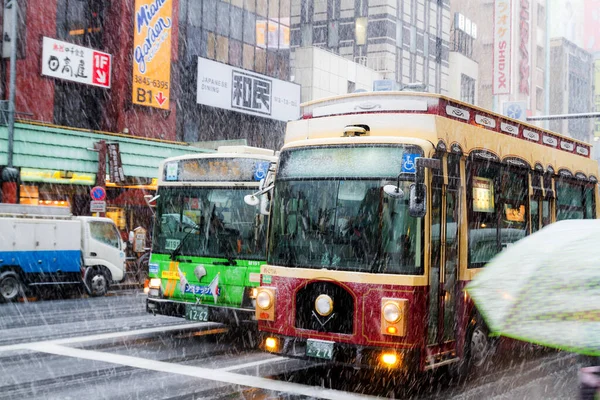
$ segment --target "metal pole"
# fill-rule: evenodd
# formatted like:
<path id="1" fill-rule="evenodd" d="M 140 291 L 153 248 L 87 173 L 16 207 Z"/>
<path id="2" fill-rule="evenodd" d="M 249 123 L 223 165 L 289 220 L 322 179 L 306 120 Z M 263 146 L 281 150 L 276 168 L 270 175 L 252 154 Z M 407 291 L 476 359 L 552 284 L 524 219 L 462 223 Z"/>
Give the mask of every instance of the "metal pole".
<path id="1" fill-rule="evenodd" d="M 550 48 L 550 0 L 546 0 L 546 8 L 545 6 L 546 14 L 546 21 L 545 44 L 545 63 L 544 86 L 544 108 L 547 115 L 551 114 L 550 113 Z M 544 128 L 549 130 L 549 122 L 547 119 L 544 123 Z"/>
<path id="2" fill-rule="evenodd" d="M 8 108 L 9 117 L 8 124 L 8 155 L 7 166 L 12 169 L 13 165 L 14 130 L 15 114 L 16 76 L 17 39 L 17 25 L 18 21 L 17 4 L 17 0 L 12 0 L 12 4 L 11 8 L 12 14 L 12 23 L 10 37 L 11 42 L 10 65 L 9 101 Z"/>

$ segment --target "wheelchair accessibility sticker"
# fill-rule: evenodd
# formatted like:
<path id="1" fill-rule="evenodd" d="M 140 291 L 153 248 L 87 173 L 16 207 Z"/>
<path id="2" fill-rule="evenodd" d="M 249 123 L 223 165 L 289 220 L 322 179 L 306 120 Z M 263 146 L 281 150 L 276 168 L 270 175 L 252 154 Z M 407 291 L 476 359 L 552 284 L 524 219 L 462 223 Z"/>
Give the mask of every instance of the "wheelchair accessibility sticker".
<path id="1" fill-rule="evenodd" d="M 404 154 L 402 160 L 402 165 L 401 172 L 404 173 L 415 173 L 416 171 L 416 164 L 415 159 L 421 156 L 418 154 Z"/>
<path id="2" fill-rule="evenodd" d="M 255 166 L 254 175 L 253 177 L 255 181 L 259 181 L 265 178 L 267 174 L 269 167 L 270 163 L 268 162 L 257 162 Z"/>

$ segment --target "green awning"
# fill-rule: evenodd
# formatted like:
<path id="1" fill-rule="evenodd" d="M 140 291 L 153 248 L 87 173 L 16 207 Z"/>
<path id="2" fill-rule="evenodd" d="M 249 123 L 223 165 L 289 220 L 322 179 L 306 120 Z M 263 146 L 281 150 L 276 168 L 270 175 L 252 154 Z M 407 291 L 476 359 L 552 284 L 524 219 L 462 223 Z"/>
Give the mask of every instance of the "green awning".
<path id="1" fill-rule="evenodd" d="M 127 136 L 42 125 L 18 123 L 15 126 L 13 162 L 15 167 L 40 170 L 55 171 L 63 171 L 82 174 L 96 174 L 98 166 L 98 153 L 93 151 L 94 143 L 104 139 L 108 143 L 119 143 L 120 152 L 125 175 L 143 178 L 157 178 L 159 162 L 166 158 L 193 153 L 213 152 L 213 150 L 203 149 L 185 144 L 138 138 Z M 7 126 L 0 126 L 0 166 L 7 164 L 8 133 Z"/>

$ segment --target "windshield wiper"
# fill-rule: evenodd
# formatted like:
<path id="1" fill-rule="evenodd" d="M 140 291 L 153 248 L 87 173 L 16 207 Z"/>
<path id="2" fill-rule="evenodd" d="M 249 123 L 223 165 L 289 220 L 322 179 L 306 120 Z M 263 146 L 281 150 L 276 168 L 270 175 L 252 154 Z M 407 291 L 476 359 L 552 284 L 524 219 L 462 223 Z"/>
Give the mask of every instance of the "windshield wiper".
<path id="1" fill-rule="evenodd" d="M 174 261 L 175 259 L 179 254 L 184 244 L 191 234 L 197 231 L 196 227 L 191 229 L 182 239 L 175 249 L 173 251 L 170 256 L 170 259 Z"/>
<path id="2" fill-rule="evenodd" d="M 228 241 L 230 240 L 225 239 L 225 241 L 230 245 L 226 247 L 229 250 L 225 250 L 223 258 L 227 258 L 227 261 L 213 261 L 213 265 L 237 266 L 237 262 L 233 257 L 233 245 Z"/>

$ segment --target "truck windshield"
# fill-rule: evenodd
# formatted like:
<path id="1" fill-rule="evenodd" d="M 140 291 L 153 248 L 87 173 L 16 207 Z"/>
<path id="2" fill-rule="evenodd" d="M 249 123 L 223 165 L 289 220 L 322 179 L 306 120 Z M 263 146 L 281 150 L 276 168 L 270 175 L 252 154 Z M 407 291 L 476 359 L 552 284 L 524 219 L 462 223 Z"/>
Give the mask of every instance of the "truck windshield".
<path id="1" fill-rule="evenodd" d="M 264 217 L 258 213 L 258 208 L 249 206 L 243 200 L 244 196 L 255 192 L 254 188 L 160 188 L 153 242 L 153 253 L 170 254 L 180 246 L 178 255 L 230 258 L 239 258 L 261 260 L 265 259 L 265 230 Z"/>
<path id="2" fill-rule="evenodd" d="M 117 248 L 119 248 L 120 239 L 119 234 L 115 226 L 112 222 L 100 221 L 90 221 L 89 223 L 90 231 L 92 238 L 110 246 Z"/>
<path id="3" fill-rule="evenodd" d="M 269 246 L 268 263 L 277 265 L 380 273 L 413 274 L 423 274 L 422 255 L 423 251 L 422 220 L 410 217 L 408 211 L 408 195 L 411 182 L 401 180 L 400 189 L 406 194 L 401 198 L 390 198 L 382 189 L 385 184 L 398 184 L 391 179 L 347 179 L 366 172 L 370 175 L 384 174 L 397 175 L 400 171 L 403 148 L 383 148 L 388 160 L 397 158 L 398 162 L 395 167 L 389 167 L 390 162 L 378 169 L 372 164 L 380 163 L 384 154 L 377 155 L 372 148 L 367 148 L 370 154 L 367 159 L 361 158 L 356 152 L 345 158 L 334 152 L 343 148 L 328 148 L 333 154 L 329 155 L 326 168 L 315 166 L 321 162 L 309 163 L 313 176 L 330 174 L 337 169 L 336 175 L 346 173 L 347 177 L 328 177 L 308 178 L 303 169 L 291 164 L 297 159 L 305 159 L 307 154 L 282 156 L 281 166 L 275 188 Z M 360 163 L 361 169 L 353 169 L 352 160 Z M 341 160 L 338 166 L 333 161 L 337 156 Z M 295 177 L 296 171 L 303 175 L 300 180 Z"/>

